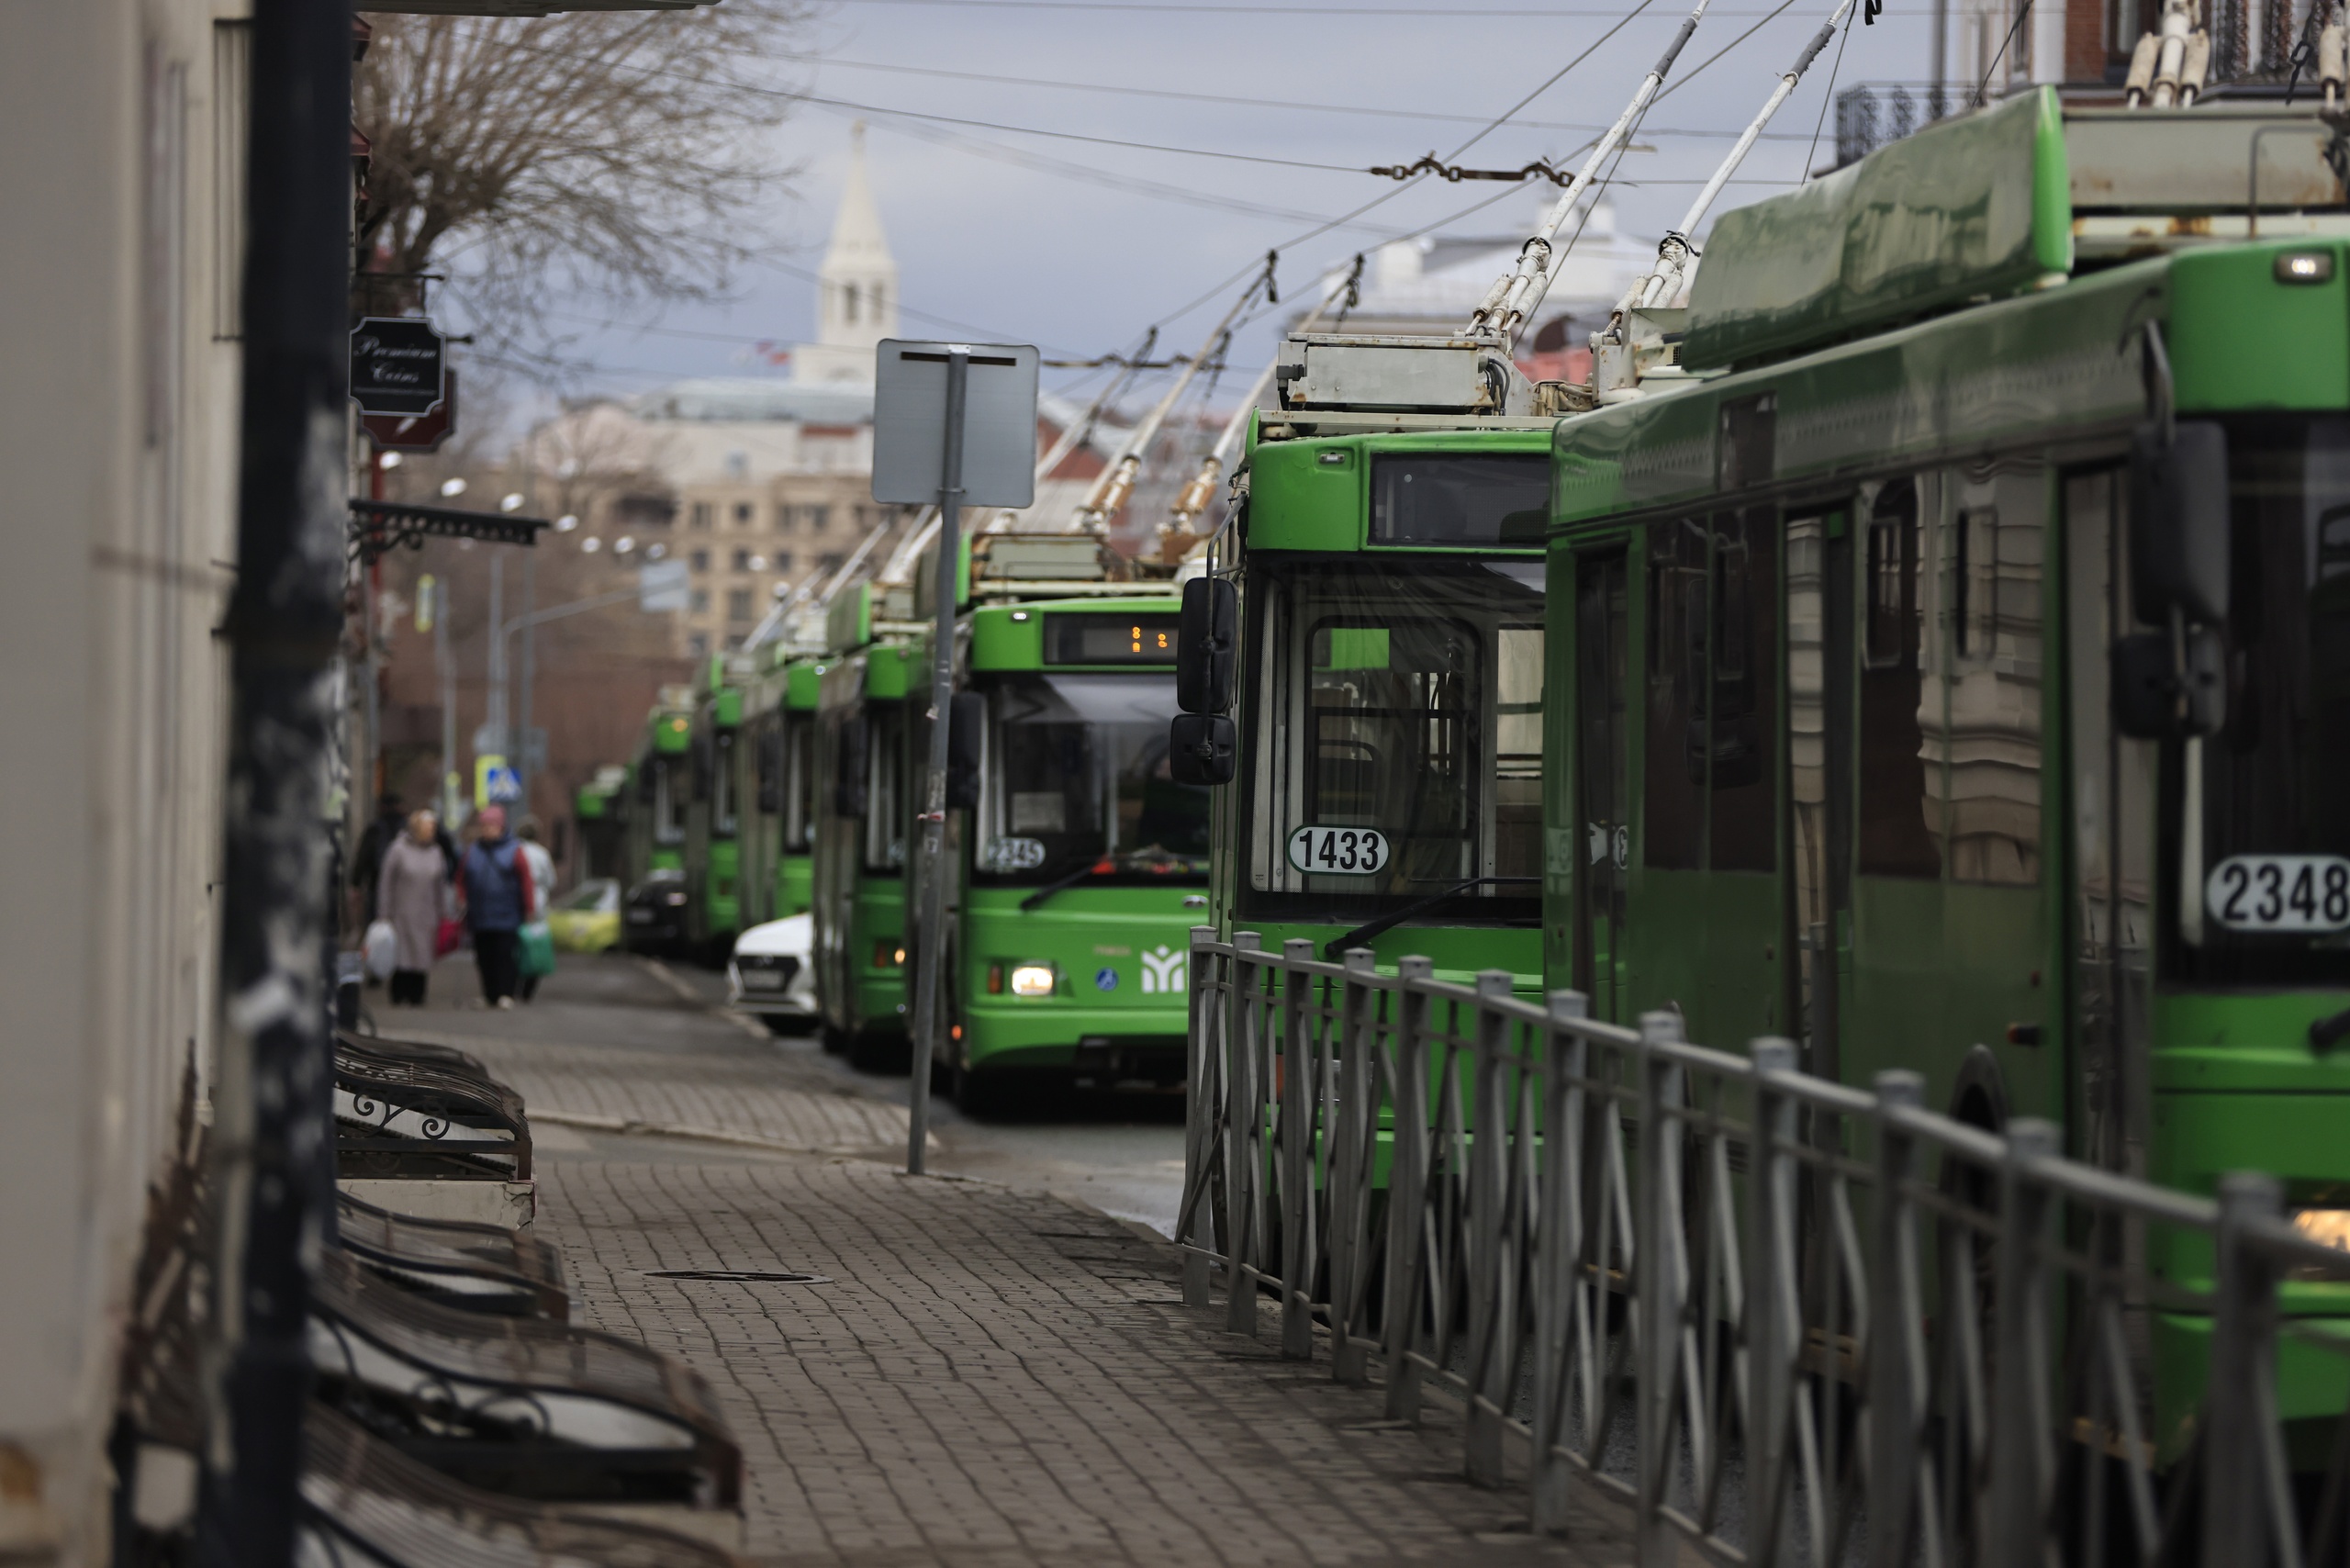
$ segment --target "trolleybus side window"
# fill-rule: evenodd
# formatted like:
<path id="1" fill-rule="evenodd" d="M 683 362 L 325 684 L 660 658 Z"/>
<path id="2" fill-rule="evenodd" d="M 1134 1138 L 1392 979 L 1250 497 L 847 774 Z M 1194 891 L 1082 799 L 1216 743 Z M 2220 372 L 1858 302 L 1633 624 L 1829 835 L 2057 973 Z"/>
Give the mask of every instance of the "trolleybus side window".
<path id="1" fill-rule="evenodd" d="M 653 823 L 655 842 L 666 845 L 682 842 L 686 834 L 677 776 L 678 759 L 672 754 L 656 756 L 651 760 L 654 770 Z"/>
<path id="2" fill-rule="evenodd" d="M 2035 463 L 2002 463 L 1982 472 L 1947 475 L 1949 494 L 1942 517 L 1946 588 L 1937 672 L 1944 684 L 1942 726 L 1927 730 L 1928 789 L 1941 791 L 1943 858 L 1953 881 L 2031 886 L 2040 870 L 2043 548 L 2046 472 Z"/>
<path id="3" fill-rule="evenodd" d="M 1548 520 L 1550 460 L 1545 454 L 1382 454 L 1371 458 L 1370 541 L 1372 545 L 1487 545 L 1540 547 Z"/>
<path id="4" fill-rule="evenodd" d="M 1753 508 L 1651 526 L 1648 619 L 1648 723 L 1644 783 L 1646 864 L 1662 869 L 1772 869 L 1775 864 L 1775 830 L 1769 757 L 1777 723 L 1777 548 L 1771 508 Z"/>
<path id="5" fill-rule="evenodd" d="M 1875 498 L 1864 535 L 1863 661 L 1859 678 L 1859 736 L 1858 869 L 1864 874 L 1938 879 L 1942 871 L 1936 796 L 1928 787 L 1924 749 L 1925 723 L 1940 727 L 1941 684 L 1922 685 L 1923 620 L 1927 597 L 1919 481 L 1906 477 L 1886 482 Z"/>
<path id="6" fill-rule="evenodd" d="M 1539 625 L 1503 625 L 1496 633 L 1494 731 L 1494 857 L 1498 874 L 1538 876 L 1541 864 L 1544 654 L 1544 631 Z"/>
<path id="7" fill-rule="evenodd" d="M 903 868 L 906 851 L 903 791 L 904 733 L 902 704 L 883 701 L 868 707 L 867 785 L 863 838 L 863 862 L 867 872 L 897 871 Z"/>
<path id="8" fill-rule="evenodd" d="M 738 832 L 735 771 L 736 731 L 718 732 L 713 738 L 711 801 L 711 832 L 721 835 L 731 835 Z"/>
<path id="9" fill-rule="evenodd" d="M 811 847 L 813 825 L 814 767 L 813 764 L 814 716 L 800 712 L 786 715 L 783 727 L 782 843 L 786 851 L 804 853 Z"/>

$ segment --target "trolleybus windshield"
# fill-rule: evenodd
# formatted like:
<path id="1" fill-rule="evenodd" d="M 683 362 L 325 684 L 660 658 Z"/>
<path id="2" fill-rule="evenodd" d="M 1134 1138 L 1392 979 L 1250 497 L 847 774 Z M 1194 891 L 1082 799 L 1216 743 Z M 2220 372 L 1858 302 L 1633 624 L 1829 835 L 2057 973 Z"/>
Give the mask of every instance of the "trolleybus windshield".
<path id="1" fill-rule="evenodd" d="M 904 715 L 901 702 L 878 701 L 869 704 L 866 711 L 867 783 L 862 835 L 861 865 L 867 874 L 897 874 L 902 870 L 906 856 L 903 787 L 905 755 Z"/>
<path id="2" fill-rule="evenodd" d="M 782 730 L 782 846 L 787 853 L 804 854 L 811 850 L 814 819 L 813 772 L 814 714 L 802 711 L 785 714 Z"/>
<path id="3" fill-rule="evenodd" d="M 2232 503 L 2228 645 L 2231 673 L 2223 730 L 2185 747 L 2187 817 L 2177 833 L 2182 977 L 2209 982 L 2339 984 L 2350 961 L 2350 417 L 2266 414 L 2229 422 L 2229 464 Z"/>
<path id="4" fill-rule="evenodd" d="M 1037 886 L 1095 870 L 1100 882 L 1203 881 L 1208 867 L 1210 800 L 1207 790 L 1174 782 L 1169 771 L 1169 722 L 1177 711 L 1172 674 L 1055 674 L 993 677 L 987 685 L 990 722 L 973 853 L 974 879 L 981 884 Z"/>
<path id="5" fill-rule="evenodd" d="M 1407 561 L 1265 556 L 1251 564 L 1246 592 L 1251 607 L 1246 819 L 1243 915 L 1356 921 L 1456 890 L 1458 896 L 1427 911 L 1431 918 L 1531 919 L 1539 910 L 1543 616 L 1539 562 L 1416 556 Z"/>
<path id="6" fill-rule="evenodd" d="M 732 730 L 715 733 L 712 741 L 711 785 L 711 834 L 720 836 L 733 836 L 738 830 L 735 778 L 734 775 L 736 734 Z"/>

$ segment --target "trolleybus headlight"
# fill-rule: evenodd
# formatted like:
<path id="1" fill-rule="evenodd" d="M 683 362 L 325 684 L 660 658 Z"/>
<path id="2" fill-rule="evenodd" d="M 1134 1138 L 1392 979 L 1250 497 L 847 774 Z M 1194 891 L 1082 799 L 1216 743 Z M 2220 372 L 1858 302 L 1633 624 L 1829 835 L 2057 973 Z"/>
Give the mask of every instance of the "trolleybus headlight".
<path id="1" fill-rule="evenodd" d="M 2289 252 L 2277 255 L 2274 263 L 2274 277 L 2281 284 L 2306 285 L 2322 284 L 2331 280 L 2334 271 L 2334 259 L 2331 252 L 2317 251 L 2313 252 Z"/>
<path id="2" fill-rule="evenodd" d="M 1051 995 L 1056 988 L 1057 975 L 1050 964 L 1022 964 L 1012 969 L 1010 984 L 1013 994 L 1024 997 L 1035 997 Z"/>
<path id="3" fill-rule="evenodd" d="M 901 966 L 905 959 L 905 949 L 894 939 L 886 937 L 877 940 L 873 952 L 872 967 L 878 969 L 889 969 Z"/>
<path id="4" fill-rule="evenodd" d="M 2302 1208 L 2292 1212 L 2291 1218 L 2296 1230 L 2305 1238 L 2337 1250 L 2350 1251 L 2350 1208 Z"/>

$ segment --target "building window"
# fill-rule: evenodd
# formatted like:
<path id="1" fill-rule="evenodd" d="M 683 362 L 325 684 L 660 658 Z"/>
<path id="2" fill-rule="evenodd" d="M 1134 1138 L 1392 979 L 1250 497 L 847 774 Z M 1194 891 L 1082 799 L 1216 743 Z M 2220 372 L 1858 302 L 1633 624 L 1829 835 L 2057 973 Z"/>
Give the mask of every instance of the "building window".
<path id="1" fill-rule="evenodd" d="M 885 308 L 885 285 L 877 281 L 870 287 L 870 311 L 873 319 L 878 322 L 884 319 Z"/>
<path id="2" fill-rule="evenodd" d="M 777 552 L 773 557 L 773 566 L 776 571 L 787 573 L 792 569 L 793 556 L 789 552 Z"/>
<path id="3" fill-rule="evenodd" d="M 753 593 L 749 588 L 734 588 L 729 590 L 727 597 L 727 617 L 730 622 L 746 622 L 752 618 Z"/>
<path id="4" fill-rule="evenodd" d="M 787 532 L 792 527 L 794 509 L 789 504 L 778 504 L 775 512 L 775 527 L 779 532 Z"/>
<path id="5" fill-rule="evenodd" d="M 815 504 L 804 508 L 808 529 L 812 532 L 823 532 L 828 528 L 830 507 L 823 504 Z"/>
<path id="6" fill-rule="evenodd" d="M 836 572 L 843 564 L 843 556 L 835 552 L 819 556 L 817 563 L 817 569 L 825 572 Z"/>
<path id="7" fill-rule="evenodd" d="M 706 572 L 710 569 L 711 560 L 711 553 L 706 549 L 696 549 L 690 553 L 690 569 L 698 573 Z"/>
<path id="8" fill-rule="evenodd" d="M 688 637 L 688 645 L 689 656 L 698 660 L 708 656 L 710 650 L 710 640 L 708 634 L 701 633 L 694 633 Z"/>
<path id="9" fill-rule="evenodd" d="M 689 612 L 697 615 L 708 613 L 711 605 L 710 591 L 705 588 L 696 588 L 691 591 L 689 604 Z"/>
<path id="10" fill-rule="evenodd" d="M 733 553 L 733 568 L 738 572 L 755 570 L 754 558 L 749 549 L 737 547 Z"/>
<path id="11" fill-rule="evenodd" d="M 733 450 L 726 454 L 724 459 L 725 471 L 730 478 L 739 480 L 748 477 L 748 454 L 742 450 Z"/>
<path id="12" fill-rule="evenodd" d="M 843 286 L 844 320 L 848 323 L 855 323 L 858 320 L 859 309 L 859 289 L 857 284 L 850 283 Z"/>
<path id="13" fill-rule="evenodd" d="M 712 526 L 713 513 L 711 503 L 705 501 L 697 501 L 691 504 L 689 518 L 690 526 L 697 529 L 708 530 Z"/>
<path id="14" fill-rule="evenodd" d="M 747 502 L 737 502 L 733 509 L 733 521 L 737 526 L 749 526 L 753 516 L 753 506 Z"/>

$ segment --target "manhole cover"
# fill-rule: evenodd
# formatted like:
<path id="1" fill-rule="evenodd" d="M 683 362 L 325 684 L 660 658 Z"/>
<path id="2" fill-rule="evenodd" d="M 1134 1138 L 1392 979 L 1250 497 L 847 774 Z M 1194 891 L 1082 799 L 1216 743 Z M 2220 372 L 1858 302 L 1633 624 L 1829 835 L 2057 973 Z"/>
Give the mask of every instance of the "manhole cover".
<path id="1" fill-rule="evenodd" d="M 720 1270 L 647 1271 L 647 1277 L 696 1281 L 810 1284 L 832 1282 L 828 1277 L 806 1272 L 784 1271 Z"/>

